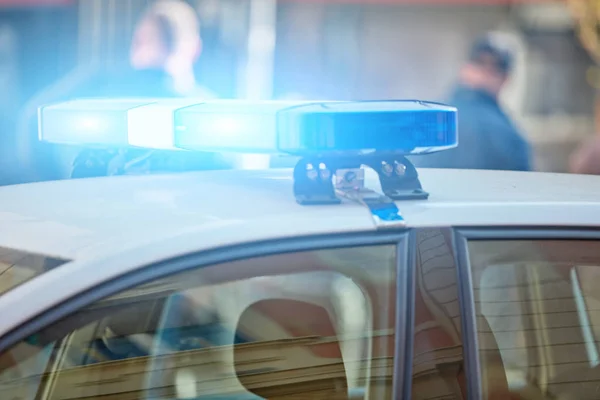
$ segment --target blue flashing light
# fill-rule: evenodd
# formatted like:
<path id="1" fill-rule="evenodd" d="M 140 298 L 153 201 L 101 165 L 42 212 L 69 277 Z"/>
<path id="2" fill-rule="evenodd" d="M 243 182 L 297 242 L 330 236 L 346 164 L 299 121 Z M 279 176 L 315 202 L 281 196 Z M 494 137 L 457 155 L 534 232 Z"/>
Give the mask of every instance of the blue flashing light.
<path id="1" fill-rule="evenodd" d="M 73 100 L 72 101 L 42 108 L 40 112 L 40 138 L 45 141 L 83 145 L 132 146 L 155 148 L 252 153 L 284 153 L 300 155 L 319 154 L 358 154 L 369 152 L 407 154 L 419 154 L 444 150 L 458 145 L 456 108 L 440 104 L 419 101 L 307 102 L 283 101 L 254 102 L 231 100 L 206 101 L 140 100 Z"/>
<path id="2" fill-rule="evenodd" d="M 78 114 L 58 112 L 43 116 L 45 129 L 41 131 L 41 137 L 44 141 L 72 144 L 94 144 L 99 145 L 120 142 L 127 143 L 127 131 L 122 128 L 128 126 L 126 117 L 114 112 L 97 112 L 83 111 Z M 47 126 L 53 126 L 55 129 L 48 129 Z"/>
<path id="3" fill-rule="evenodd" d="M 333 152 L 358 152 L 371 151 L 410 154 L 423 154 L 452 148 L 458 146 L 457 115 L 455 108 L 444 105 L 419 101 L 374 101 L 370 102 L 343 102 L 306 105 L 287 110 L 279 114 L 279 151 L 298 154 Z"/>
<path id="4" fill-rule="evenodd" d="M 277 128 L 277 114 L 288 107 L 303 104 L 298 102 L 274 101 L 257 102 L 237 101 L 228 101 L 224 100 L 204 103 L 184 108 L 175 112 L 174 120 L 175 126 L 175 145 L 180 148 L 192 150 L 203 150 L 226 151 L 248 153 L 272 153 L 277 152 L 278 133 Z"/>
<path id="5" fill-rule="evenodd" d="M 199 115 L 191 113 L 175 114 L 175 146 L 183 149 L 194 150 L 205 150 L 260 153 L 270 153 L 276 151 L 277 144 L 276 137 L 276 126 L 272 115 L 235 114 L 219 112 L 214 114 L 204 113 Z"/>
<path id="6" fill-rule="evenodd" d="M 148 101 L 132 100 L 102 100 L 91 99 L 72 101 L 41 108 L 39 112 L 39 135 L 41 140 L 49 142 L 79 145 L 128 145 L 128 122 L 127 113 L 130 109 L 148 104 Z"/>

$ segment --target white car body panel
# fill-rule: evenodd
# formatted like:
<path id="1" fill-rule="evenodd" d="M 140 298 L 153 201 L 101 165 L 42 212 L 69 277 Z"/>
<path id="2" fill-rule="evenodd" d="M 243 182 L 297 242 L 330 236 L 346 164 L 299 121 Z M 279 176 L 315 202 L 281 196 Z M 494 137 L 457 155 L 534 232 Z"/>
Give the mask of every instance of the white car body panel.
<path id="1" fill-rule="evenodd" d="M 219 247 L 265 240 L 311 235 L 375 231 L 377 227 L 366 207 L 347 201 L 340 205 L 320 206 L 299 206 L 293 198 L 291 170 L 225 171 L 156 176 L 118 177 L 40 183 L 0 188 L 0 247 L 9 248 L 73 260 L 17 287 L 0 296 L 1 336 L 36 315 L 87 289 L 154 262 Z M 409 227 L 454 226 L 493 226 L 600 227 L 600 177 L 554 174 L 453 170 L 420 170 L 424 190 L 430 191 L 430 200 L 396 202 Z M 380 190 L 375 175 L 367 174 L 367 187 Z"/>
<path id="2" fill-rule="evenodd" d="M 288 236 L 324 233 L 362 231 L 376 228 L 366 208 L 348 201 L 336 206 L 300 206 L 293 200 L 291 170 L 205 172 L 174 175 L 100 178 L 19 185 L 0 188 L 0 246 L 70 259 L 86 258 L 139 246 L 188 232 L 206 236 L 197 250 L 233 243 Z M 600 226 L 600 177 L 556 174 L 455 170 L 421 170 L 421 181 L 431 197 L 426 200 L 396 202 L 409 227 L 446 226 L 533 225 Z M 367 174 L 367 188 L 380 189 L 374 176 Z M 223 232 L 225 239 L 215 241 L 216 231 Z"/>

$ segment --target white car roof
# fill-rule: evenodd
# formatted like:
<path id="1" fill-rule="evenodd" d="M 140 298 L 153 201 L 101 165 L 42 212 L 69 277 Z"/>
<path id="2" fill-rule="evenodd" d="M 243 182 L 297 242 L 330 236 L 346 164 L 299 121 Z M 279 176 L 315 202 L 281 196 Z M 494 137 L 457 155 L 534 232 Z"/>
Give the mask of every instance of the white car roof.
<path id="1" fill-rule="evenodd" d="M 340 205 L 316 206 L 302 206 L 295 203 L 292 187 L 292 170 L 220 171 L 151 176 L 129 176 L 49 182 L 0 187 L 0 246 L 68 259 L 92 258 L 159 243 L 178 237 L 195 240 L 188 246 L 197 251 L 225 245 L 294 236 L 377 230 L 376 226 L 367 207 L 346 200 Z M 493 171 L 420 169 L 423 188 L 431 194 L 429 200 L 401 201 L 396 203 L 408 227 L 457 226 L 600 226 L 600 177 L 558 174 Z M 375 175 L 367 174 L 366 187 L 381 190 Z"/>
<path id="2" fill-rule="evenodd" d="M 185 254 L 221 246 L 268 239 L 340 232 L 375 231 L 377 227 L 369 211 L 363 206 L 350 202 L 329 206 L 300 206 L 293 200 L 291 170 L 239 171 L 204 172 L 164 176 L 117 177 L 41 183 L 0 188 L 0 246 L 73 260 L 5 292 L 0 296 L 1 336 L 34 317 L 78 294 L 144 266 Z M 431 194 L 429 200 L 396 202 L 409 227 L 460 226 L 600 226 L 600 177 L 550 174 L 479 171 L 420 170 L 423 186 Z M 379 190 L 376 177 L 368 176 L 367 186 Z"/>

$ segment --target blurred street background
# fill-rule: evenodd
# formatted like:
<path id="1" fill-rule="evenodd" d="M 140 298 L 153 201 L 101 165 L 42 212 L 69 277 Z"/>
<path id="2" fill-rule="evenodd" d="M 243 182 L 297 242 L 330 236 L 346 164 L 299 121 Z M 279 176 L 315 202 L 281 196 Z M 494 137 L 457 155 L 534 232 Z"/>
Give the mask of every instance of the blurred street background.
<path id="1" fill-rule="evenodd" d="M 199 16 L 203 52 L 195 66 L 196 81 L 220 98 L 279 99 L 401 99 L 446 100 L 474 38 L 489 30 L 507 32 L 514 36 L 518 49 L 513 76 L 500 99 L 533 148 L 535 170 L 567 172 L 569 156 L 582 142 L 599 132 L 600 108 L 596 106 L 600 84 L 600 73 L 594 60 L 594 41 L 589 32 L 596 32 L 595 0 L 544 1 L 486 0 L 188 0 Z M 29 101 L 55 84 L 66 85 L 70 78 L 88 70 L 113 70 L 127 62 L 133 33 L 140 16 L 152 1 L 144 0 L 0 0 L 0 119 L 0 141 L 4 154 L 12 154 L 17 145 L 17 123 Z M 11 162 L 18 169 L 18 161 Z"/>

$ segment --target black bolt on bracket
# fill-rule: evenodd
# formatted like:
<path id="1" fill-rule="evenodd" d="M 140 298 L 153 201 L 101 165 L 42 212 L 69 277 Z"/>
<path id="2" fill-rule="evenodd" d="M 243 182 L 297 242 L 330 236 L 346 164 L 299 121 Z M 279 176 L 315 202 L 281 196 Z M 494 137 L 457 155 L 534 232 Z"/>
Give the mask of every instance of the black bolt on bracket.
<path id="1" fill-rule="evenodd" d="M 361 155 L 363 156 L 345 157 L 334 159 L 317 157 L 300 159 L 294 169 L 294 194 L 297 202 L 302 205 L 337 204 L 342 202 L 336 195 L 335 188 L 332 181 L 332 177 L 336 172 L 348 169 L 343 178 L 349 185 L 354 181 L 353 177 L 346 175 L 354 173 L 350 169 L 359 168 L 361 164 L 371 168 L 378 174 L 383 194 L 393 200 L 423 200 L 428 199 L 429 193 L 423 190 L 415 167 L 406 157 L 399 155 Z"/>
<path id="2" fill-rule="evenodd" d="M 303 159 L 299 160 L 294 169 L 293 175 L 294 181 L 294 193 L 296 200 L 299 204 L 306 205 L 331 204 L 338 204 L 342 202 L 336 195 L 332 181 L 332 177 L 335 171 L 325 160 L 319 159 Z"/>
<path id="3" fill-rule="evenodd" d="M 429 193 L 424 191 L 419 180 L 418 173 L 413 164 L 405 156 L 394 156 L 392 157 L 378 157 L 370 158 L 365 164 L 375 170 L 378 174 L 382 190 L 385 195 L 394 200 L 421 200 L 429 198 Z"/>

